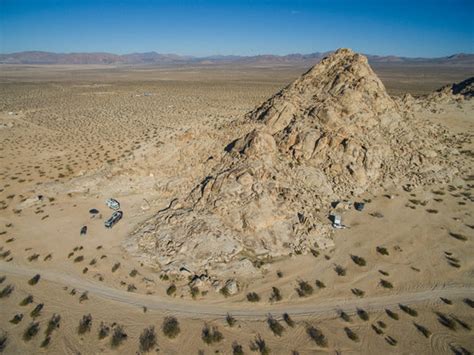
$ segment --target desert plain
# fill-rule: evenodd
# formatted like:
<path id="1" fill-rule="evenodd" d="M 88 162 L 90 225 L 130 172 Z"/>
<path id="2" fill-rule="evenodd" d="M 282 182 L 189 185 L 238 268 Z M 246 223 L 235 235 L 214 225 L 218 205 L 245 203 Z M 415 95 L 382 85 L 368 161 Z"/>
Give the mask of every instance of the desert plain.
<path id="1" fill-rule="evenodd" d="M 4 353 L 91 353 L 233 354 L 398 353 L 469 354 L 474 351 L 474 217 L 472 189 L 474 185 L 474 102 L 468 94 L 434 93 L 438 88 L 473 77 L 473 67 L 373 65 L 374 77 L 364 63 L 342 51 L 341 58 L 355 84 L 341 92 L 366 105 L 365 97 L 384 98 L 384 108 L 369 102 L 363 116 L 336 96 L 322 99 L 325 90 L 314 94 L 311 85 L 340 85 L 331 63 L 298 83 L 298 79 L 310 68 L 294 66 L 93 66 L 1 65 L 0 70 L 0 345 Z M 365 136 L 371 114 L 387 110 L 409 121 L 422 122 L 410 139 L 387 124 L 387 130 L 402 137 L 380 156 L 380 168 L 400 149 L 393 166 L 380 173 L 364 160 L 365 172 L 358 173 L 356 160 L 342 173 L 337 166 L 338 156 L 330 142 L 323 152 L 312 147 L 308 157 L 304 138 L 293 138 L 291 131 L 308 138 L 313 132 L 301 118 L 322 119 L 307 102 L 309 90 L 312 99 L 324 101 L 325 122 L 319 129 L 329 136 L 342 115 L 352 114 L 368 123 L 350 136 L 358 139 Z M 104 204 L 109 197 L 119 200 L 124 217 L 109 230 L 103 223 L 114 212 Z M 315 152 L 333 159 L 317 182 L 306 176 L 327 161 L 314 162 Z M 423 150 L 413 177 L 411 167 L 399 162 Z M 300 245 L 279 244 L 279 233 L 302 238 Z M 347 228 L 333 228 L 330 216 L 339 215 Z M 433 178 L 425 168 L 426 161 L 437 158 Z M 213 240 L 227 238 L 222 250 L 213 250 Z M 296 79 L 297 83 L 280 96 L 270 98 Z M 284 224 L 293 212 L 292 229 Z M 285 117 L 290 101 L 294 116 Z M 354 208 L 354 202 L 365 203 L 361 211 Z M 319 83 L 318 75 L 326 76 L 324 83 Z M 197 234 L 202 239 L 187 243 Z M 368 77 L 368 85 L 357 76 Z M 276 120 L 271 110 L 279 111 Z"/>

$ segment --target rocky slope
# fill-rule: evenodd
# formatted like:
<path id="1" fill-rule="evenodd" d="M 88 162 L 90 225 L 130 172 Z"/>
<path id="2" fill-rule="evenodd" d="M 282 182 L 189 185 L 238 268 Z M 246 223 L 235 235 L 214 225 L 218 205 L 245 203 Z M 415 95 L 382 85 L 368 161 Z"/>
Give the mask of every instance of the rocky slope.
<path id="1" fill-rule="evenodd" d="M 448 133 L 440 127 L 421 121 L 405 110 L 388 95 L 382 83 L 369 66 L 366 58 L 347 49 L 339 49 L 239 121 L 242 127 L 254 127 L 251 131 L 230 143 L 209 174 L 188 194 L 171 202 L 169 208 L 162 211 L 136 231 L 127 243 L 127 248 L 150 264 L 158 266 L 165 272 L 183 272 L 195 275 L 210 275 L 252 274 L 261 261 L 333 246 L 330 227 L 327 220 L 329 202 L 337 199 L 348 198 L 392 184 L 419 184 L 450 180 L 457 168 L 447 161 L 450 154 Z"/>

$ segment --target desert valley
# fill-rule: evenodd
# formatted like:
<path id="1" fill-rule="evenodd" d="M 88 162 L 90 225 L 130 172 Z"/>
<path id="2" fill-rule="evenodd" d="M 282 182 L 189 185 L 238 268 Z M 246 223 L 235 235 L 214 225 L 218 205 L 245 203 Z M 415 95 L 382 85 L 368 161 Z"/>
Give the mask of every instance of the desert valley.
<path id="1" fill-rule="evenodd" d="M 472 65 L 382 63 L 346 48 L 293 65 L 260 63 L 190 63 L 175 65 L 132 65 L 0 64 L 0 353 L 58 353 L 263 354 L 381 354 L 471 354 L 474 350 L 474 144 L 474 74 Z M 103 225 L 119 208 L 122 214 L 107 227 Z M 120 205 L 106 205 L 110 198 Z"/>

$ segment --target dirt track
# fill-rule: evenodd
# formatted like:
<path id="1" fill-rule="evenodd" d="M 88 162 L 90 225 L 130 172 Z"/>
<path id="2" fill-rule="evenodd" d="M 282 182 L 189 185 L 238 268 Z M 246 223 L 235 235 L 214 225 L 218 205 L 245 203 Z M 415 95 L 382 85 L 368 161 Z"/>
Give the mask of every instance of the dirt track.
<path id="1" fill-rule="evenodd" d="M 155 295 L 150 296 L 123 291 L 92 282 L 63 273 L 52 271 L 41 271 L 41 279 L 53 283 L 71 286 L 101 298 L 138 307 L 146 306 L 149 310 L 158 310 L 189 318 L 224 317 L 227 313 L 231 313 L 235 316 L 251 320 L 264 317 L 271 313 L 288 313 L 295 317 L 317 316 L 322 317 L 333 317 L 341 308 L 347 313 L 353 313 L 359 308 L 369 311 L 377 311 L 398 306 L 398 304 L 412 304 L 424 302 L 441 302 L 439 297 L 452 298 L 474 297 L 474 287 L 467 285 L 444 285 L 433 287 L 432 289 L 415 292 L 407 292 L 386 296 L 369 297 L 358 299 L 332 299 L 316 304 L 310 304 L 290 305 L 286 304 L 266 305 L 261 305 L 256 309 L 248 305 L 226 305 L 224 301 L 211 304 L 201 304 L 194 302 L 178 301 L 174 302 Z M 0 272 L 21 277 L 31 277 L 38 272 L 32 268 L 4 263 L 0 263 Z"/>

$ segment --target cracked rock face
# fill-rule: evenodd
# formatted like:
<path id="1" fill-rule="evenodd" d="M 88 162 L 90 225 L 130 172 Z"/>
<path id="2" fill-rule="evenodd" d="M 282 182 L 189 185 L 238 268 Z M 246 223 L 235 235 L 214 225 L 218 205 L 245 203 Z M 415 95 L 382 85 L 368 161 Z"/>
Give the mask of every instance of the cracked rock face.
<path id="1" fill-rule="evenodd" d="M 228 144 L 223 155 L 203 180 L 177 203 L 173 203 L 139 228 L 131 237 L 128 243 L 129 249 L 166 272 L 178 272 L 183 268 L 195 274 L 206 272 L 223 278 L 232 274 L 251 276 L 258 262 L 334 246 L 328 224 L 318 212 L 327 207 L 330 201 L 377 189 L 387 184 L 411 183 L 416 184 L 447 180 L 457 170 L 448 163 L 445 140 L 447 132 L 437 126 L 418 120 L 389 96 L 382 83 L 369 66 L 366 58 L 347 49 L 340 49 L 248 114 L 243 123 L 251 123 L 254 129 Z"/>

